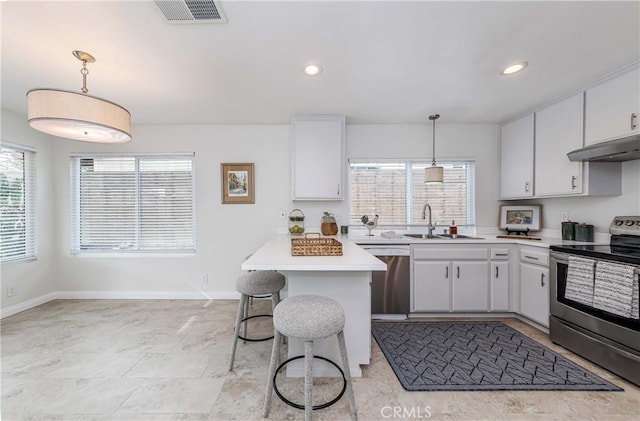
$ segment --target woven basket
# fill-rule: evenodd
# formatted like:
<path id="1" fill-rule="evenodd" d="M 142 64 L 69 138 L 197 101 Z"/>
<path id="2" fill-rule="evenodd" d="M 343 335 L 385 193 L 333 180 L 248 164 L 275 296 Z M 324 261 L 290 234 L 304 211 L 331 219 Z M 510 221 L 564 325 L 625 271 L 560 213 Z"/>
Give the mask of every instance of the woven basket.
<path id="1" fill-rule="evenodd" d="M 292 256 L 342 256 L 342 243 L 332 238 L 321 238 L 319 233 L 307 233 L 304 238 L 291 238 L 291 252 Z M 317 235 L 319 238 L 309 238 L 310 235 Z"/>

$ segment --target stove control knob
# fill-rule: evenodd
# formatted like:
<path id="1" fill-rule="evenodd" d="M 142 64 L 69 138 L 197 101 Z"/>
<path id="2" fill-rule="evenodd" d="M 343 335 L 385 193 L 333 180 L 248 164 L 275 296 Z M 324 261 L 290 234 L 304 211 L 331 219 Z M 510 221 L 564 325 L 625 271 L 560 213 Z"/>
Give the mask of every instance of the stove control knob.
<path id="1" fill-rule="evenodd" d="M 625 223 L 627 226 L 631 226 L 634 225 L 634 221 L 632 220 L 626 220 Z"/>
<path id="2" fill-rule="evenodd" d="M 640 220 L 636 220 L 635 223 L 635 225 L 640 226 Z"/>
<path id="3" fill-rule="evenodd" d="M 624 221 L 620 220 L 615 220 L 615 224 L 616 226 L 620 226 L 623 225 Z"/>

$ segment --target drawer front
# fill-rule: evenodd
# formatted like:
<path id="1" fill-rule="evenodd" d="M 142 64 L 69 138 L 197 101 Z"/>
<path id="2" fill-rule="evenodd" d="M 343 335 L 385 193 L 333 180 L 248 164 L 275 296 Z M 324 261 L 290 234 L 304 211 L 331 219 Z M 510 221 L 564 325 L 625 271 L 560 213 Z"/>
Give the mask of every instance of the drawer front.
<path id="1" fill-rule="evenodd" d="M 488 249 L 484 248 L 417 248 L 413 250 L 413 258 L 417 260 L 473 260 L 488 259 L 489 253 Z"/>
<path id="2" fill-rule="evenodd" d="M 548 252 L 534 251 L 526 249 L 528 250 L 520 250 L 520 261 L 538 265 L 549 266 L 549 257 Z"/>
<path id="3" fill-rule="evenodd" d="M 509 249 L 505 248 L 491 248 L 491 259 L 494 260 L 508 260 L 509 258 Z"/>

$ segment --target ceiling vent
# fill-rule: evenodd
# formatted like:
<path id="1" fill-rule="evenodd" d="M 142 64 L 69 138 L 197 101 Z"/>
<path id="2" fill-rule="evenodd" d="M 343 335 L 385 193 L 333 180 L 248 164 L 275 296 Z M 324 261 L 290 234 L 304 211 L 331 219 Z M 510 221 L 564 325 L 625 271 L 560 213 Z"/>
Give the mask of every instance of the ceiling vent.
<path id="1" fill-rule="evenodd" d="M 154 1 L 169 23 L 183 24 L 188 23 L 228 23 L 224 15 L 218 1 L 210 0 L 156 0 Z"/>

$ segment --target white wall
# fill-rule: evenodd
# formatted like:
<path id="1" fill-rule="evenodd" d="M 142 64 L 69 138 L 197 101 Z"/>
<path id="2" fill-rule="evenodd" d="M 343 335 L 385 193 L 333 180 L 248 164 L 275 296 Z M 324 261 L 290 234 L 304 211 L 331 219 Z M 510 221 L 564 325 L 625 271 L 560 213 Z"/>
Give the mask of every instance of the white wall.
<path id="1" fill-rule="evenodd" d="M 56 262 L 53 256 L 54 239 L 53 235 L 54 215 L 54 187 L 52 173 L 52 146 L 53 138 L 31 129 L 28 125 L 25 117 L 2 109 L 1 135 L 3 141 L 21 145 L 30 146 L 36 149 L 36 228 L 38 255 L 37 260 L 5 263 L 1 265 L 0 276 L 2 288 L 0 290 L 0 306 L 2 310 L 32 300 L 36 300 L 56 290 Z M 7 289 L 10 285 L 15 288 L 16 295 L 12 297 L 7 297 Z"/>
<path id="2" fill-rule="evenodd" d="M 18 295 L 10 301 L 2 302 L 3 308 L 54 291 L 63 291 L 69 296 L 110 296 L 118 296 L 119 291 L 129 296 L 166 297 L 231 297 L 242 260 L 275 234 L 277 227 L 287 227 L 287 218 L 280 218 L 280 212 L 298 208 L 305 212 L 307 227 L 318 227 L 323 210 L 340 214 L 339 224 L 347 222 L 349 200 L 329 202 L 294 202 L 290 201 L 291 181 L 290 158 L 291 142 L 289 125 L 199 126 L 134 126 L 132 143 L 121 145 L 97 145 L 48 137 L 29 128 L 23 117 L 3 112 L 3 139 L 14 142 L 35 145 L 39 152 L 39 202 L 50 206 L 40 206 L 39 222 L 40 257 L 37 262 L 5 265 L 2 269 L 3 282 L 19 283 Z M 197 253 L 192 256 L 168 257 L 70 257 L 69 178 L 69 154 L 78 152 L 195 152 L 197 240 Z M 476 162 L 476 190 L 477 224 L 481 227 L 496 227 L 499 207 L 498 126 L 493 124 L 463 125 L 440 124 L 437 128 L 436 158 L 474 158 Z M 431 154 L 431 125 L 347 125 L 347 158 L 429 158 Z M 614 214 L 640 214 L 640 160 L 623 164 L 623 196 L 608 198 L 567 198 L 535 200 L 543 205 L 545 228 L 555 228 L 559 223 L 559 210 L 568 210 L 572 219 L 594 223 L 605 230 Z M 220 166 L 222 162 L 255 162 L 256 201 L 254 205 L 221 205 Z"/>
<path id="3" fill-rule="evenodd" d="M 169 291 L 183 291 L 182 296 L 224 297 L 219 293 L 235 291 L 235 280 L 241 273 L 240 266 L 245 257 L 257 249 L 276 232 L 276 225 L 286 223 L 279 216 L 279 209 L 290 209 L 290 141 L 288 125 L 256 125 L 252 126 L 138 126 L 133 129 L 133 142 L 123 145 L 96 145 L 59 139 L 55 151 L 55 180 L 59 195 L 55 204 L 59 215 L 56 233 L 57 243 L 55 256 L 59 263 L 60 290 L 65 291 L 160 291 L 170 295 Z M 69 196 L 69 154 L 77 152 L 134 152 L 145 153 L 168 152 L 195 152 L 196 216 L 196 254 L 191 256 L 167 257 L 73 257 L 69 255 L 70 243 Z M 224 162 L 253 162 L 255 166 L 256 204 L 221 204 L 220 164 Z"/>
<path id="4" fill-rule="evenodd" d="M 288 125 L 255 125 L 250 126 L 135 126 L 133 136 L 135 140 L 125 145 L 96 145 L 57 139 L 54 155 L 55 182 L 60 199 L 55 204 L 59 217 L 56 229 L 56 258 L 59 262 L 60 290 L 65 291 L 141 291 L 162 293 L 155 295 L 227 297 L 234 289 L 235 280 L 241 273 L 239 268 L 243 259 L 275 234 L 277 227 L 287 227 L 287 219 L 280 218 L 280 212 L 300 208 L 306 214 L 306 227 L 318 227 L 323 210 L 342 215 L 338 223 L 347 222 L 348 201 L 318 202 L 291 202 L 290 129 Z M 189 257 L 126 257 L 122 258 L 70 257 L 69 252 L 70 236 L 69 217 L 69 155 L 74 152 L 195 152 L 196 190 L 197 254 Z M 442 125 L 437 132 L 437 153 L 442 157 L 476 157 L 477 165 L 479 223 L 493 225 L 497 214 L 497 125 Z M 428 157 L 431 150 L 430 129 L 425 125 L 347 125 L 347 153 L 348 157 L 405 158 Z M 255 162 L 256 205 L 221 205 L 220 166 L 221 162 Z M 208 273 L 208 283 L 202 281 Z"/>

